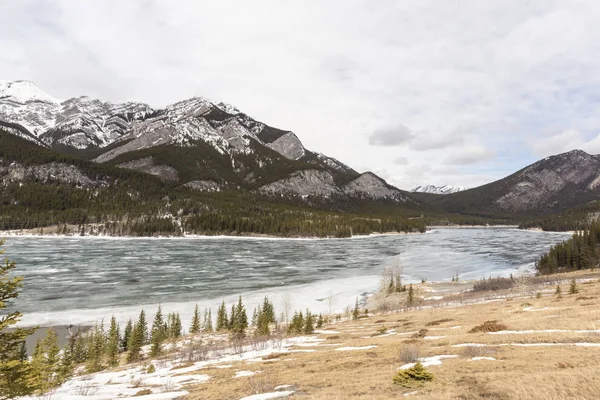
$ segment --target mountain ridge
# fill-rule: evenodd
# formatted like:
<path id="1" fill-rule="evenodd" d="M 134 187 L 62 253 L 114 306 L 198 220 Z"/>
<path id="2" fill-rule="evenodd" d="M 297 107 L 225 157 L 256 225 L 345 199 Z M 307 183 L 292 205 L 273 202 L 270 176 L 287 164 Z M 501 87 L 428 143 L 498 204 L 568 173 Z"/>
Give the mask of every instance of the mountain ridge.
<path id="1" fill-rule="evenodd" d="M 249 189 L 272 193 L 304 196 L 321 192 L 317 190 L 299 190 L 299 186 L 307 189 L 309 175 L 298 172 L 313 169 L 330 175 L 334 186 L 330 192 L 352 197 L 408 201 L 406 194 L 379 178 L 367 180 L 349 166 L 331 157 L 306 149 L 294 131 L 275 128 L 252 118 L 232 105 L 223 102 L 215 103 L 203 97 L 197 96 L 170 104 L 160 110 L 140 102 L 111 103 L 85 96 L 61 100 L 55 99 L 29 81 L 15 81 L 2 84 L 0 92 L 0 124 L 9 132 L 43 146 L 79 156 L 88 157 L 94 161 L 144 171 L 168 180 L 178 180 L 180 176 L 187 176 L 188 180 L 182 183 L 210 180 L 208 187 L 242 186 Z M 176 159 L 175 154 L 187 153 L 181 148 L 193 148 L 197 149 L 187 161 L 187 165 Z M 344 186 L 353 180 L 361 178 L 354 190 L 344 190 Z M 171 157 L 160 157 L 150 149 L 159 149 L 164 153 L 171 153 Z M 295 181 L 298 188 L 289 188 L 290 180 Z M 163 163 L 156 164 L 156 158 L 163 158 Z M 281 188 L 280 192 L 273 192 L 274 188 Z"/>

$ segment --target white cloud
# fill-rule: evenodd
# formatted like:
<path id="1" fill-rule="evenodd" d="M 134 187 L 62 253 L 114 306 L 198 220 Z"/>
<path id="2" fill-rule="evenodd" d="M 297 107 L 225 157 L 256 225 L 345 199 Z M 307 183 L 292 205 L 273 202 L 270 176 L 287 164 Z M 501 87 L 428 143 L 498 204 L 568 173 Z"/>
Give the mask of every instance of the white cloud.
<path id="1" fill-rule="evenodd" d="M 573 129 L 569 129 L 558 134 L 537 138 L 531 143 L 531 147 L 535 155 L 539 157 L 545 157 L 566 152 L 576 149 L 580 149 L 592 154 L 596 154 L 600 153 L 600 134 L 597 135 L 588 140 L 585 139 L 580 131 Z"/>
<path id="2" fill-rule="evenodd" d="M 507 169 L 518 169 L 524 160 L 559 149 L 560 139 L 546 138 L 541 132 L 579 131 L 581 146 L 600 150 L 596 136 L 600 129 L 600 52 L 596 51 L 600 38 L 600 3 L 592 1 L 565 2 L 556 0 L 523 2 L 515 0 L 463 1 L 459 10 L 454 2 L 336 0 L 291 2 L 275 0 L 201 2 L 178 0 L 21 0 L 1 2 L 0 12 L 0 79 L 31 79 L 54 96 L 62 98 L 85 94 L 108 100 L 141 100 L 158 107 L 196 94 L 231 103 L 247 113 L 274 126 L 295 131 L 307 147 L 335 157 L 355 167 L 381 171 L 405 179 L 408 166 L 395 162 L 399 157 L 443 171 L 446 162 L 463 165 L 476 161 L 487 167 L 485 176 L 472 169 L 460 168 L 462 174 L 450 176 L 424 174 L 416 184 L 445 183 L 469 186 L 470 182 L 501 177 Z M 495 154 L 518 153 L 518 158 L 489 157 L 482 148 L 493 148 Z M 407 131 L 398 130 L 400 120 Z"/>
<path id="3" fill-rule="evenodd" d="M 494 155 L 492 151 L 483 146 L 465 146 L 458 151 L 452 154 L 445 159 L 443 163 L 450 165 L 467 165 L 479 163 L 490 160 Z"/>

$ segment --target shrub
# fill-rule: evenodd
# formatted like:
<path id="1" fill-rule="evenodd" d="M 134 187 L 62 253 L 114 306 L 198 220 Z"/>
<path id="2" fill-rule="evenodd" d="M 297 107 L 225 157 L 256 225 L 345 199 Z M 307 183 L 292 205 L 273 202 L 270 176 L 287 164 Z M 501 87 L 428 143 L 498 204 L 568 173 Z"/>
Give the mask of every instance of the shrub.
<path id="1" fill-rule="evenodd" d="M 499 323 L 495 320 L 490 320 L 492 321 L 485 321 L 483 324 L 476 326 L 469 331 L 469 333 L 474 333 L 483 332 L 483 333 L 503 331 L 509 329 L 506 325 Z"/>
<path id="2" fill-rule="evenodd" d="M 491 277 L 489 278 L 483 278 L 482 280 L 475 282 L 473 287 L 473 291 L 477 292 L 482 291 L 490 291 L 505 290 L 510 289 L 514 287 L 515 283 L 514 279 L 501 277 L 497 277 L 493 278 Z"/>
<path id="3" fill-rule="evenodd" d="M 156 371 L 154 364 L 150 364 L 148 368 L 147 369 L 146 373 L 149 374 L 155 373 Z"/>
<path id="4" fill-rule="evenodd" d="M 399 360 L 404 363 L 413 363 L 418 361 L 420 355 L 420 351 L 419 347 L 415 346 L 407 345 L 405 345 L 400 348 L 399 356 Z"/>
<path id="5" fill-rule="evenodd" d="M 580 291 L 579 290 L 577 286 L 577 283 L 575 279 L 576 278 L 573 278 L 570 284 L 569 289 L 569 294 L 576 294 Z"/>
<path id="6" fill-rule="evenodd" d="M 151 395 L 153 392 L 149 389 L 144 389 L 135 393 L 133 396 L 134 397 L 149 395 Z"/>
<path id="7" fill-rule="evenodd" d="M 405 370 L 400 370 L 393 379 L 394 384 L 407 388 L 411 388 L 422 385 L 425 382 L 431 381 L 434 379 L 434 375 L 426 370 L 420 362 L 417 362 L 414 366 Z"/>

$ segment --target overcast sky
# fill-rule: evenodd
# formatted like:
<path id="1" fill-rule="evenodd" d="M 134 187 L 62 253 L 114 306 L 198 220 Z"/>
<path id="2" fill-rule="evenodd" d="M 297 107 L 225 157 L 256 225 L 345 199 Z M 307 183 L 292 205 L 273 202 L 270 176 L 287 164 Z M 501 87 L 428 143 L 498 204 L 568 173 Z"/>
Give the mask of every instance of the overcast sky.
<path id="1" fill-rule="evenodd" d="M 360 171 L 372 170 L 404 190 L 419 184 L 450 184 L 470 187 L 498 179 L 544 156 L 577 148 L 600 154 L 600 1 L 473 0 L 469 1 L 301 0 L 204 1 L 162 0 L 5 0 L 0 3 L 0 79 L 30 79 L 54 97 L 67 98 L 84 94 L 112 101 L 139 100 L 156 107 L 196 95 L 230 103 L 255 118 L 273 126 L 294 131 L 308 148 L 340 159 Z"/>

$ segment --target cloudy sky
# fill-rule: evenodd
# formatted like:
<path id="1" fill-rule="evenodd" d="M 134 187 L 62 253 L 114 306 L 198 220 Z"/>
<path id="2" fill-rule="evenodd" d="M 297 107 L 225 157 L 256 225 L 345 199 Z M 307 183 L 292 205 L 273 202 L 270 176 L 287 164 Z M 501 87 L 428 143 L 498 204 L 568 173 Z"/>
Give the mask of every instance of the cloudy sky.
<path id="1" fill-rule="evenodd" d="M 309 0 L 195 1 L 173 0 L 9 0 L 0 2 L 0 79 L 31 79 L 51 95 L 62 98 L 85 94 L 112 101 L 139 100 L 157 107 L 195 95 L 233 104 L 253 117 L 280 128 L 293 130 L 308 148 L 333 156 L 361 171 L 372 170 L 405 190 L 419 184 L 443 184 L 475 186 L 504 176 L 544 156 L 578 148 L 600 154 L 600 1 L 476 0 L 437 1 Z"/>

